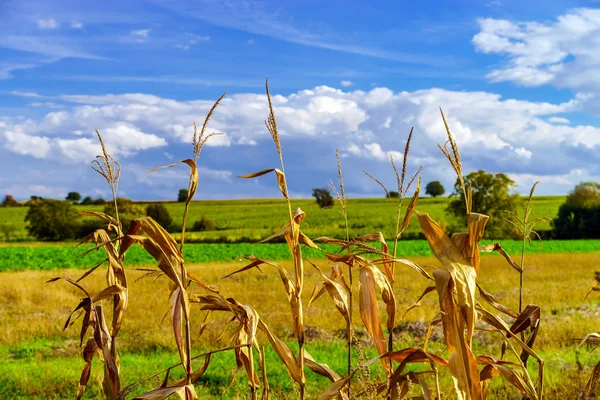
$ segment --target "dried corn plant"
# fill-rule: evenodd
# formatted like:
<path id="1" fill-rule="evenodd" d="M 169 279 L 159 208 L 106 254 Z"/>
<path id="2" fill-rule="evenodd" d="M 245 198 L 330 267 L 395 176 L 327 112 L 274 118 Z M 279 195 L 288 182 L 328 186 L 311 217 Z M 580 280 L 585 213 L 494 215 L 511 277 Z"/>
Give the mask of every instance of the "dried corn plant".
<path id="1" fill-rule="evenodd" d="M 592 370 L 589 378 L 583 390 L 584 392 L 584 399 L 593 398 L 598 392 L 598 388 L 600 380 L 600 361 L 598 361 Z M 578 350 L 585 345 L 592 346 L 591 351 L 594 351 L 600 344 L 600 333 L 596 332 L 586 334 L 584 338 L 578 339 L 579 343 L 576 350 Z M 585 297 L 586 298 L 594 291 L 598 291 L 600 283 L 600 272 L 596 272 L 594 281 L 587 293 Z"/>
<path id="2" fill-rule="evenodd" d="M 96 131 L 101 147 L 102 153 L 91 163 L 91 167 L 105 179 L 111 189 L 115 206 L 115 217 L 104 213 L 84 211 L 79 214 L 101 218 L 107 223 L 83 239 L 78 245 L 85 243 L 92 242 L 96 245 L 85 253 L 102 248 L 106 254 L 106 258 L 94 266 L 75 281 L 68 277 L 51 279 L 48 283 L 62 279 L 75 286 L 87 296 L 82 299 L 66 321 L 64 329 L 73 324 L 72 317 L 74 313 L 78 312 L 76 319 L 83 316 L 80 333 L 80 347 L 86 341 L 83 353 L 85 365 L 80 378 L 77 394 L 77 399 L 81 398 L 85 390 L 90 377 L 93 358 L 95 354 L 99 354 L 104 366 L 103 392 L 107 399 L 113 399 L 117 397 L 120 391 L 120 380 L 119 375 L 120 365 L 117 338 L 128 302 L 128 284 L 124 266 L 124 252 L 119 242 L 122 236 L 122 227 L 118 215 L 117 194 L 121 168 L 119 163 L 111 157 L 100 134 Z M 107 264 L 106 279 L 107 287 L 95 295 L 91 295 L 80 282 L 105 263 Z M 109 331 L 102 305 L 98 304 L 104 300 L 112 300 L 112 319 Z M 89 330 L 91 337 L 87 336 Z"/>
<path id="3" fill-rule="evenodd" d="M 297 357 L 287 352 L 284 356 L 278 352 L 290 375 L 299 385 L 300 398 L 304 400 L 306 393 L 305 389 L 306 379 L 304 370 L 305 364 L 314 371 L 314 361 L 306 361 L 312 359 L 305 350 L 305 338 L 304 309 L 302 301 L 302 295 L 304 287 L 304 264 L 301 245 L 307 246 L 318 249 L 317 245 L 300 230 L 300 225 L 306 215 L 300 208 L 293 212 L 286 179 L 282 148 L 272 101 L 267 80 L 266 85 L 266 92 L 269 108 L 269 114 L 265 124 L 274 142 L 279 159 L 281 169 L 272 168 L 239 177 L 245 179 L 255 178 L 273 172 L 275 173 L 279 188 L 286 202 L 288 210 L 288 220 L 277 233 L 261 241 L 264 242 L 280 236 L 284 236 L 293 261 L 293 274 L 291 275 L 283 268 L 275 263 L 253 257 L 247 257 L 253 262 L 235 273 L 243 271 L 265 264 L 275 267 L 279 273 L 287 295 L 291 310 L 293 331 L 299 348 Z"/>
<path id="4" fill-rule="evenodd" d="M 442 324 L 446 344 L 449 354 L 448 364 L 454 383 L 454 388 L 459 398 L 470 399 L 486 398 L 490 387 L 490 379 L 495 376 L 501 376 L 530 398 L 541 399 L 543 394 L 543 361 L 532 349 L 539 327 L 540 311 L 539 306 L 529 305 L 521 312 L 517 313 L 499 303 L 497 299 L 478 285 L 477 280 L 480 269 L 480 251 L 499 251 L 507 260 L 512 267 L 522 271 L 498 243 L 488 246 L 479 246 L 489 217 L 485 215 L 472 212 L 472 189 L 465 187 L 462 175 L 462 164 L 458 147 L 451 133 L 443 112 L 442 116 L 449 140 L 441 149 L 459 178 L 466 203 L 468 233 L 455 233 L 450 237 L 426 214 L 416 213 L 422 230 L 435 256 L 444 268 L 440 270 L 434 270 L 435 289 L 439 296 L 440 314 L 433 322 Z M 517 362 L 497 360 L 489 356 L 475 357 L 472 351 L 472 338 L 478 321 L 487 324 L 487 329 L 500 333 L 503 339 L 502 348 L 502 358 L 507 347 L 516 357 Z M 482 307 L 475 296 L 478 290 L 481 298 L 495 309 L 516 320 L 509 327 L 504 321 Z M 526 363 L 530 356 L 538 360 L 538 379 L 535 385 L 529 376 Z M 528 328 L 530 331 L 529 338 L 525 341 L 516 336 Z M 527 218 L 531 210 L 529 204 L 523 220 L 526 228 L 531 231 Z M 513 341 L 522 349 L 520 355 L 515 348 Z M 486 365 L 479 372 L 478 365 Z"/>

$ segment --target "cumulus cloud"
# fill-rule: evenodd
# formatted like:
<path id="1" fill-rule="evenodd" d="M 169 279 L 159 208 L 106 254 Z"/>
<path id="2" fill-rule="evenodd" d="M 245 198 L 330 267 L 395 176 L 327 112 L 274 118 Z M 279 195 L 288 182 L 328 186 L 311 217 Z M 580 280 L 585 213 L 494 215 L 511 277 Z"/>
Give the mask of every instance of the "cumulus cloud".
<path id="1" fill-rule="evenodd" d="M 349 87 L 353 85 L 354 83 L 352 81 L 346 80 L 342 80 L 340 83 L 341 86 L 345 87 Z"/>
<path id="2" fill-rule="evenodd" d="M 375 175 L 389 171 L 389 154 L 400 164 L 408 131 L 415 128 L 408 166 L 417 169 L 421 164 L 427 177 L 441 180 L 449 186 L 454 180 L 436 144 L 446 142 L 446 130 L 438 111 L 442 106 L 450 127 L 459 144 L 466 170 L 484 169 L 521 176 L 525 174 L 550 177 L 562 176 L 574 169 L 581 169 L 593 174 L 591 160 L 600 148 L 600 129 L 593 126 L 570 124 L 563 116 L 580 110 L 582 103 L 580 96 L 561 103 L 527 101 L 507 98 L 491 93 L 433 89 L 395 92 L 387 88 L 345 91 L 325 86 L 320 86 L 284 95 L 274 94 L 272 98 L 285 151 L 292 154 L 292 162 L 315 179 L 325 173 L 338 146 L 346 162 L 349 176 L 365 167 Z M 87 162 L 99 152 L 93 129 L 99 129 L 111 151 L 122 157 L 131 157 L 158 149 L 162 159 L 165 151 L 174 155 L 183 144 L 188 147 L 193 134 L 193 120 L 200 125 L 213 103 L 212 99 L 181 101 L 142 93 L 98 95 L 68 95 L 44 98 L 61 104 L 63 108 L 48 113 L 37 119 L 26 119 L 10 116 L 1 117 L 0 142 L 11 153 L 37 158 L 71 162 Z M 225 97 L 208 124 L 207 133 L 220 132 L 225 134 L 211 138 L 207 145 L 220 156 L 205 168 L 228 172 L 237 165 L 242 173 L 272 166 L 263 162 L 268 152 L 262 144 L 272 140 L 263 124 L 269 108 L 264 94 L 242 93 Z M 359 177 L 354 192 L 376 190 Z M 307 192 L 310 188 L 300 187 L 296 192 Z M 218 175 L 226 182 L 227 174 Z"/>
<path id="3" fill-rule="evenodd" d="M 534 21 L 520 22 L 490 18 L 483 18 L 478 20 L 480 31 L 473 37 L 472 41 L 478 51 L 488 54 L 498 54 L 505 57 L 505 64 L 489 73 L 488 78 L 495 82 L 508 81 L 527 86 L 536 86 L 551 84 L 576 90 L 600 89 L 595 75 L 600 65 L 600 9 L 581 8 L 571 10 L 552 21 L 538 22 Z"/>

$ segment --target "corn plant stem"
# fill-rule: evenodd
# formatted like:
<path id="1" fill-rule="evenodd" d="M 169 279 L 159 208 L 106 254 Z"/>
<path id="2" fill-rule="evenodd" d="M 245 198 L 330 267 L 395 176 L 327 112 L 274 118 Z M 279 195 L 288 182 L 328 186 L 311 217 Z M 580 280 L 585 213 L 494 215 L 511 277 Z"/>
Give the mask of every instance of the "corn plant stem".
<path id="1" fill-rule="evenodd" d="M 304 271 L 298 271 L 299 264 L 301 261 L 301 254 L 299 259 L 295 251 L 292 251 L 292 256 L 294 260 L 294 266 L 297 279 L 301 280 L 296 282 L 297 289 L 296 292 L 296 297 L 300 310 L 300 314 L 298 323 L 301 328 L 303 325 L 303 307 L 301 297 L 303 289 L 303 279 L 299 276 Z M 298 336 L 299 353 L 298 357 L 299 361 L 299 368 L 301 373 L 300 394 L 300 398 L 304 400 L 305 394 L 305 382 L 304 363 L 304 339 L 299 337 Z M 288 207 L 292 244 L 293 250 L 300 246 L 295 236 L 294 238 L 293 227 L 295 222 L 293 218 L 292 208 L 287 186 L 287 179 L 285 182 L 285 195 Z M 285 170 L 282 153 L 283 152 L 279 151 L 279 156 L 282 173 L 285 178 Z"/>
<path id="2" fill-rule="evenodd" d="M 187 274 L 184 263 L 182 261 L 181 268 L 181 276 L 182 284 L 181 303 L 184 314 L 186 334 L 186 353 L 188 356 L 188 362 L 185 366 L 187 381 L 188 385 L 191 381 L 191 370 L 192 372 L 191 363 L 191 326 L 188 307 L 186 307 L 182 296 L 187 296 L 186 286 Z M 180 250 L 182 254 L 185 240 L 185 233 L 187 222 L 190 201 L 187 201 L 184 210 L 181 239 Z M 190 178 L 188 186 L 188 194 L 192 186 L 192 176 L 190 173 Z"/>
<path id="3" fill-rule="evenodd" d="M 526 234 L 526 221 L 524 216 L 523 227 L 523 234 L 521 254 L 520 270 L 519 272 L 520 276 L 519 297 L 519 316 L 522 312 L 523 289 L 524 267 L 525 250 Z M 522 342 L 526 341 L 525 340 L 524 332 L 522 331 L 520 334 Z"/>
<path id="4" fill-rule="evenodd" d="M 348 274 L 350 290 L 349 291 L 349 312 L 347 326 L 347 371 L 348 377 L 351 373 L 352 369 L 352 327 L 353 305 L 353 284 L 352 269 L 350 264 L 348 264 Z M 346 211 L 344 214 L 346 238 L 346 241 L 349 241 L 349 225 Z M 351 382 L 348 382 L 348 397 L 351 398 Z M 350 252 L 350 249 L 347 250 Z"/>
<path id="5" fill-rule="evenodd" d="M 249 347 L 249 355 L 250 375 L 252 382 L 252 384 L 250 385 L 252 400 L 257 400 L 257 391 L 256 387 L 254 383 L 254 362 L 253 351 L 252 347 Z"/>
<path id="6" fill-rule="evenodd" d="M 396 259 L 397 250 L 397 246 L 399 238 L 400 223 L 401 213 L 401 209 L 403 201 L 403 196 L 402 193 L 399 201 L 397 209 L 397 217 L 395 234 L 394 239 L 393 252 L 393 258 Z M 388 350 L 389 352 L 393 351 L 393 330 L 388 331 Z M 395 273 L 395 262 L 392 262 L 392 280 L 389 284 L 393 284 L 393 277 Z"/>
<path id="7" fill-rule="evenodd" d="M 265 356 L 265 348 L 266 347 L 262 346 L 261 355 L 260 353 L 261 359 L 261 367 L 263 382 L 263 399 L 268 399 L 269 395 L 270 389 L 267 377 L 266 365 Z"/>

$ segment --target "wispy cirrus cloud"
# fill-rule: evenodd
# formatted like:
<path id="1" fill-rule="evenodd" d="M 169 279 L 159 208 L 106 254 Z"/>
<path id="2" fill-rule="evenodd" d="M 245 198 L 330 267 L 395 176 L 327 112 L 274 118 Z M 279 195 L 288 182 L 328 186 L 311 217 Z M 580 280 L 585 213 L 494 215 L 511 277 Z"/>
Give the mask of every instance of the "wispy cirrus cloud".
<path id="1" fill-rule="evenodd" d="M 281 12 L 277 12 L 257 2 L 228 0 L 226 1 L 208 1 L 200 3 L 184 2 L 156 2 L 161 6 L 166 7 L 187 16 L 192 16 L 216 26 L 228 28 L 306 46 L 394 61 L 410 64 L 417 64 L 443 66 L 447 67 L 462 63 L 460 58 L 442 54 L 430 55 L 379 48 L 370 44 L 362 45 L 356 42 L 356 38 L 346 43 L 340 41 L 340 32 L 331 32 L 313 27 L 309 29 L 300 27 L 301 23 Z"/>

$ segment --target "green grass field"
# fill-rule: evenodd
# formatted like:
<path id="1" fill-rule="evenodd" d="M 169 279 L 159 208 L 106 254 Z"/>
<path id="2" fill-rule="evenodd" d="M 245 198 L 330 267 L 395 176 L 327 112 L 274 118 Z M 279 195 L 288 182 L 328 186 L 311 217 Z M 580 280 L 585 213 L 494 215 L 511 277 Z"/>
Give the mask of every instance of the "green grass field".
<path id="1" fill-rule="evenodd" d="M 276 231 L 286 222 L 287 206 L 283 200 L 275 199 L 252 199 L 248 200 L 194 201 L 191 208 L 188 223 L 189 228 L 203 215 L 215 222 L 215 230 L 211 231 L 189 233 L 189 239 L 196 241 L 217 242 L 250 242 L 257 241 L 270 235 Z M 348 212 L 351 237 L 369 232 L 382 231 L 387 238 L 393 237 L 394 225 L 391 221 L 395 221 L 396 216 L 397 202 L 393 199 L 350 199 L 348 203 Z M 320 209 L 313 199 L 293 200 L 293 207 L 300 207 L 308 214 L 303 223 L 303 230 L 309 237 L 326 236 L 344 237 L 345 231 L 343 219 L 335 207 L 331 209 Z M 18 240 L 35 240 L 28 236 L 24 220 L 28 207 L 12 208 L 0 208 L 0 224 L 7 224 L 15 227 L 12 236 Z M 532 218 L 544 216 L 552 219 L 557 215 L 558 209 L 565 200 L 564 196 L 539 197 L 534 197 Z M 449 221 L 445 213 L 449 198 L 423 198 L 419 200 L 417 210 L 430 214 L 435 221 Z M 175 222 L 182 221 L 184 207 L 182 203 L 170 202 L 165 204 Z M 420 232 L 417 222 L 414 218 L 406 232 L 411 235 Z M 104 206 L 77 206 L 76 210 L 102 211 Z M 550 230 L 549 221 L 538 225 L 537 230 Z"/>
<path id="2" fill-rule="evenodd" d="M 51 270 L 65 268 L 90 268 L 102 260 L 105 256 L 102 250 L 80 255 L 87 249 L 92 248 L 88 245 L 76 248 L 72 243 L 60 243 L 49 245 L 35 244 L 26 246 L 20 245 L 0 246 L 0 272 L 9 271 L 34 270 Z M 192 263 L 221 262 L 238 260 L 240 255 L 254 255 L 260 258 L 270 260 L 283 260 L 290 259 L 290 253 L 285 243 L 267 243 L 263 244 L 249 243 L 194 243 L 186 245 L 184 252 L 187 262 Z M 600 251 L 600 240 L 551 240 L 543 243 L 542 249 L 536 241 L 526 248 L 526 254 L 542 253 L 546 254 L 557 253 L 583 253 Z M 401 258 L 419 256 L 425 256 L 431 254 L 428 243 L 424 240 L 406 240 L 399 243 L 397 256 Z M 152 263 L 153 259 L 140 247 L 134 247 L 127 253 L 126 266 L 133 266 L 147 265 Z M 335 252 L 337 247 L 329 245 L 322 245 L 322 251 L 307 248 L 304 252 L 305 256 L 311 259 L 320 259 L 325 258 L 323 252 Z M 522 241 L 506 240 L 501 242 L 504 249 L 515 257 L 520 255 Z M 492 242 L 483 240 L 482 244 Z M 387 244 L 392 248 L 392 242 Z"/>

